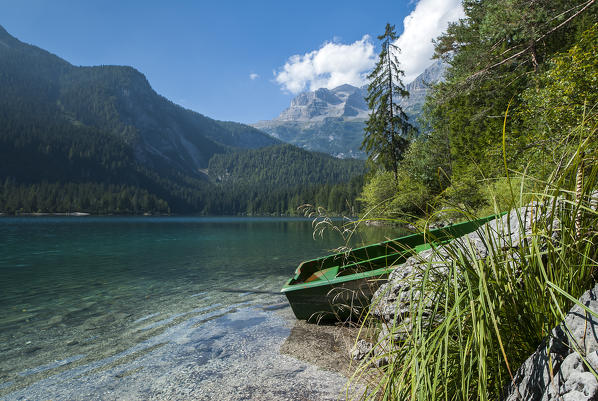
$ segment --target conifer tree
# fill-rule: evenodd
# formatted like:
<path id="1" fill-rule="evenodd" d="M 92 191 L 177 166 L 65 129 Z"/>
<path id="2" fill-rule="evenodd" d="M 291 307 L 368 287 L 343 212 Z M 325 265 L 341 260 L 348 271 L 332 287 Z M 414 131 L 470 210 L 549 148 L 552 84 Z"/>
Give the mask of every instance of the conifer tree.
<path id="1" fill-rule="evenodd" d="M 367 100 L 370 111 L 369 118 L 366 122 L 364 139 L 361 147 L 368 155 L 368 160 L 394 173 L 395 181 L 397 181 L 398 165 L 409 143 L 408 139 L 409 131 L 414 129 L 399 103 L 401 98 L 409 95 L 404 86 L 401 79 L 405 74 L 400 68 L 397 55 L 401 51 L 394 43 L 398 37 L 395 32 L 395 26 L 387 23 L 384 34 L 378 37 L 382 47 L 377 64 L 373 70 L 368 76 L 369 83 Z"/>

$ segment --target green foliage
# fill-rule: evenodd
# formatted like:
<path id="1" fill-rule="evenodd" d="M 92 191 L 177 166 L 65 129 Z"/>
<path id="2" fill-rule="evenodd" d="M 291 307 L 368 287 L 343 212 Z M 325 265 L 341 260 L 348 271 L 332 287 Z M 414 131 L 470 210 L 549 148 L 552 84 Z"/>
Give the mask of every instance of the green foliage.
<path id="1" fill-rule="evenodd" d="M 452 185 L 448 187 L 443 195 L 448 205 L 460 208 L 466 210 L 473 211 L 481 206 L 485 205 L 485 199 L 482 193 L 479 180 L 473 175 L 464 174 L 463 176 L 456 179 Z"/>
<path id="2" fill-rule="evenodd" d="M 598 47 L 598 23 L 584 32 L 579 42 L 566 52 L 556 55 L 551 61 L 548 70 L 536 77 L 536 86 L 525 90 L 522 95 L 523 102 L 519 116 L 526 133 L 525 140 L 526 155 L 537 163 L 549 159 L 553 164 L 559 160 L 559 155 L 567 151 L 576 144 L 567 143 L 567 139 L 576 137 L 569 134 L 575 130 L 582 130 L 584 134 L 594 129 L 598 122 L 598 59 L 595 52 Z"/>
<path id="3" fill-rule="evenodd" d="M 449 147 L 445 137 L 434 132 L 430 132 L 420 136 L 411 142 L 400 165 L 400 170 L 406 172 L 414 180 L 423 184 L 432 192 L 440 192 L 450 184 L 450 179 L 452 171 L 452 162 Z"/>
<path id="4" fill-rule="evenodd" d="M 368 160 L 374 164 L 393 172 L 396 179 L 398 170 L 398 165 L 408 144 L 408 137 L 413 126 L 407 122 L 408 118 L 399 104 L 401 97 L 409 95 L 400 79 L 404 74 L 400 67 L 396 54 L 401 51 L 394 43 L 397 38 L 394 26 L 387 24 L 383 35 L 377 37 L 381 42 L 382 49 L 379 56 L 379 60 L 373 70 L 368 76 L 369 81 L 367 101 L 370 112 L 365 129 L 365 134 L 362 147 L 368 155 Z"/>
<path id="5" fill-rule="evenodd" d="M 390 216 L 394 213 L 391 207 L 394 198 L 397 192 L 397 188 L 396 181 L 392 172 L 380 171 L 380 170 L 370 177 L 367 183 L 364 187 L 360 198 L 359 199 L 364 205 L 364 210 L 368 211 L 375 216 Z"/>
<path id="6" fill-rule="evenodd" d="M 503 124 L 508 105 L 511 111 L 506 121 L 505 155 L 507 166 L 543 180 L 562 160 L 562 155 L 578 144 L 581 131 L 588 132 L 596 127 L 597 99 L 596 32 L 597 6 L 589 1 L 575 4 L 565 0 L 534 2 L 533 8 L 527 0 L 496 0 L 480 2 L 467 0 L 463 2 L 466 18 L 449 25 L 448 30 L 436 40 L 436 56 L 449 63 L 445 81 L 435 86 L 427 98 L 421 122 L 422 135 L 410 145 L 399 167 L 400 173 L 425 186 L 434 207 L 460 206 L 469 210 L 490 210 L 494 205 L 486 190 L 487 183 L 505 176 L 502 142 Z M 384 211 L 399 216 L 405 210 L 397 209 Z M 574 129 L 578 136 L 570 134 Z"/>
<path id="7" fill-rule="evenodd" d="M 0 189 L 0 203 L 3 207 L 2 212 L 10 214 L 29 213 L 56 213 L 83 212 L 93 214 L 132 214 L 155 213 L 166 214 L 170 212 L 167 202 L 144 190 L 134 187 L 119 185 L 111 185 L 91 183 L 53 183 L 43 182 L 36 184 L 16 184 L 14 180 L 6 179 Z"/>
<path id="8" fill-rule="evenodd" d="M 386 328 L 388 334 L 380 338 L 378 345 L 384 352 L 361 366 L 358 373 L 374 378 L 363 398 L 370 399 L 399 400 L 498 400 L 518 367 L 535 351 L 545 335 L 561 322 L 575 299 L 579 297 L 593 280 L 598 264 L 598 238 L 595 228 L 598 223 L 598 212 L 592 204 L 588 195 L 598 188 L 598 163 L 588 169 L 580 197 L 575 196 L 576 178 L 581 159 L 577 156 L 590 150 L 584 145 L 569 153 L 565 169 L 556 169 L 542 192 L 533 194 L 535 203 L 527 218 L 529 233 L 524 232 L 522 209 L 495 230 L 481 229 L 479 234 L 488 251 L 487 255 L 480 255 L 467 240 L 456 240 L 440 248 L 433 248 L 432 262 L 424 261 L 414 275 L 405 279 L 404 288 L 412 288 L 408 297 L 403 297 L 399 315 L 406 320 L 388 324 Z M 527 204 L 527 199 L 516 196 L 509 199 L 509 204 L 518 208 Z M 371 369 L 383 358 L 389 362 L 373 373 Z M 512 241 L 516 220 L 520 221 L 517 234 L 521 240 Z M 502 182 L 513 188 L 522 183 Z M 396 336 L 402 333 L 399 341 Z"/>
<path id="9" fill-rule="evenodd" d="M 320 183 L 334 184 L 349 181 L 352 177 L 365 173 L 364 162 L 352 159 L 337 159 L 325 154 L 305 151 L 292 145 L 285 144 L 260 149 L 216 155 L 210 160 L 209 169 L 210 176 L 217 181 L 231 185 L 242 183 L 261 186 L 268 190 L 277 188 Z"/>
<path id="10" fill-rule="evenodd" d="M 427 205 L 430 200 L 430 193 L 428 188 L 422 183 L 411 178 L 409 175 L 400 173 L 397 180 L 397 186 L 398 190 L 393 201 L 392 208 L 395 210 L 400 210 L 403 214 L 412 215 L 418 215 L 425 214 L 428 208 Z"/>
<path id="11" fill-rule="evenodd" d="M 360 198 L 358 199 L 364 204 L 362 209 L 372 216 L 380 216 L 393 219 L 407 215 L 413 216 L 420 215 L 426 211 L 428 201 L 430 201 L 430 193 L 427 187 L 422 183 L 401 172 L 395 180 L 393 172 L 378 171 L 368 182 L 364 187 Z"/>
<path id="12" fill-rule="evenodd" d="M 210 160 L 209 173 L 212 180 L 217 183 L 218 196 L 207 206 L 206 211 L 212 214 L 220 214 L 232 209 L 239 213 L 250 214 L 276 213 L 281 214 L 297 214 L 296 208 L 305 203 L 315 204 L 325 208 L 332 213 L 339 214 L 354 215 L 359 211 L 356 199 L 362 187 L 362 176 L 365 171 L 364 161 L 349 159 L 345 160 L 337 159 L 325 154 L 306 151 L 291 145 L 277 145 L 272 147 L 217 155 Z"/>
<path id="13" fill-rule="evenodd" d="M 510 210 L 512 203 L 513 192 L 517 196 L 521 204 L 527 204 L 533 200 L 532 194 L 537 193 L 542 191 L 541 182 L 537 182 L 528 177 L 517 176 L 512 178 L 501 177 L 489 180 L 481 183 L 480 190 L 482 201 L 477 209 L 475 209 L 475 214 L 484 216 L 492 214 L 497 210 L 503 211 Z"/>
<path id="14" fill-rule="evenodd" d="M 547 61 L 555 54 L 566 50 L 576 43 L 579 32 L 592 24 L 588 22 L 596 19 L 596 6 L 574 7 L 569 0 L 542 1 L 531 7 L 526 0 L 495 0 L 490 2 L 464 1 L 464 7 L 467 18 L 450 25 L 446 33 L 437 40 L 436 55 L 448 60 L 450 64 L 446 81 L 436 87 L 426 106 L 428 128 L 447 137 L 454 163 L 454 172 L 473 164 L 480 166 L 489 176 L 499 173 L 497 166 L 501 166 L 501 138 L 503 115 L 510 101 L 512 110 L 520 106 L 520 95 L 526 89 L 535 87 L 535 75 L 549 68 Z M 520 157 L 517 138 L 511 137 L 511 155 L 515 158 Z M 528 132 L 516 129 L 510 124 L 514 121 L 510 118 L 507 123 L 507 131 L 524 137 Z"/>

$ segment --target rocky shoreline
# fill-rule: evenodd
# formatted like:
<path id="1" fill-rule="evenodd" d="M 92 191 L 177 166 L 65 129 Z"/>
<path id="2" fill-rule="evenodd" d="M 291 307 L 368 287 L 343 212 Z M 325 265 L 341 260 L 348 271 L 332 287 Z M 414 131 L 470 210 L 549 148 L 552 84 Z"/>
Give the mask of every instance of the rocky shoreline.
<path id="1" fill-rule="evenodd" d="M 516 372 L 512 382 L 506 389 L 502 401 L 516 401 L 520 400 L 535 401 L 563 400 L 568 401 L 589 401 L 598 399 L 598 327 L 598 284 L 581 296 L 578 301 L 580 305 L 574 305 L 566 316 L 563 322 L 553 329 L 537 348 L 536 352 L 529 357 Z"/>
<path id="2" fill-rule="evenodd" d="M 553 329 L 536 350 L 514 375 L 513 382 L 506 388 L 501 400 L 505 401 L 526 400 L 535 401 L 564 400 L 598 400 L 598 284 L 579 299 L 579 303 L 585 307 L 575 305 L 566 316 L 563 322 Z M 393 342 L 402 340 L 411 330 L 410 312 L 413 304 L 422 302 L 418 287 L 424 278 L 425 267 L 432 264 L 439 277 L 450 268 L 445 262 L 451 259 L 447 248 L 442 247 L 436 251 L 428 250 L 411 257 L 391 273 L 387 282 L 373 295 L 370 312 L 382 327 L 375 342 L 359 340 L 350 351 L 351 359 L 359 361 L 371 360 L 372 366 L 379 366 L 389 362 L 386 355 Z M 532 227 L 542 216 L 539 204 L 534 203 L 511 212 L 484 225 L 477 231 L 456 239 L 452 243 L 469 250 L 468 257 L 484 258 L 490 254 L 489 243 L 503 250 L 517 249 L 521 243 L 532 236 Z M 542 237 L 539 246 L 544 247 L 547 241 L 557 241 L 560 231 L 560 222 L 552 218 L 551 237 Z M 427 305 L 423 305 L 425 314 Z M 425 279 L 435 279 L 431 276 Z"/>

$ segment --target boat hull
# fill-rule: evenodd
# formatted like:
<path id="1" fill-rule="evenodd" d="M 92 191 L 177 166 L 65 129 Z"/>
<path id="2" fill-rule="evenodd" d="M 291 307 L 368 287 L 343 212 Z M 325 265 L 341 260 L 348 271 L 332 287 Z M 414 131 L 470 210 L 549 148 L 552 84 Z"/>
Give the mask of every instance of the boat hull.
<path id="1" fill-rule="evenodd" d="M 285 294 L 297 319 L 318 323 L 323 322 L 352 320 L 361 318 L 369 306 L 374 293 L 386 280 L 391 271 L 400 266 L 408 257 L 434 246 L 438 246 L 474 231 L 498 216 L 489 216 L 481 219 L 469 221 L 438 229 L 410 235 L 391 240 L 354 249 L 349 252 L 334 254 L 303 262 L 297 268 L 293 277 L 287 281 L 281 291 Z"/>
<path id="2" fill-rule="evenodd" d="M 299 291 L 284 291 L 286 296 L 297 319 L 315 323 L 326 323 L 340 321 L 359 320 L 370 305 L 370 300 L 375 292 L 387 279 L 389 272 L 384 272 L 376 276 L 346 281 L 341 283 L 333 283 L 305 288 Z"/>

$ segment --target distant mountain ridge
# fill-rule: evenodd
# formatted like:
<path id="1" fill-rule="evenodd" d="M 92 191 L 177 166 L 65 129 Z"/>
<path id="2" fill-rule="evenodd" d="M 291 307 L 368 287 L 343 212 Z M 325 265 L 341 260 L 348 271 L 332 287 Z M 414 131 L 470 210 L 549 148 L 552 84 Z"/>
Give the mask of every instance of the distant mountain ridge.
<path id="1" fill-rule="evenodd" d="M 120 139 L 133 148 L 136 161 L 151 168 L 164 164 L 193 175 L 199 175 L 199 169 L 207 167 L 209 159 L 213 154 L 223 152 L 230 148 L 255 148 L 277 144 L 278 141 L 250 126 L 214 120 L 176 105 L 154 91 L 144 75 L 132 67 L 112 66 L 77 67 L 42 49 L 20 42 L 0 26 L 0 85 L 3 89 L 2 100 L 13 103 L 34 102 L 56 118 L 68 121 L 75 126 L 82 126 L 100 129 Z"/>
<path id="2" fill-rule="evenodd" d="M 252 125 L 278 139 L 310 150 L 324 152 L 340 158 L 365 158 L 365 153 L 360 150 L 363 137 L 364 123 L 368 116 L 369 111 L 365 99 L 367 92 L 366 86 L 360 88 L 346 84 L 332 89 L 321 88 L 314 91 L 304 92 L 292 99 L 290 107 L 286 109 L 276 118 L 272 120 L 258 122 Z M 436 61 L 414 80 L 405 86 L 411 96 L 401 99 L 400 104 L 409 117 L 411 122 L 417 124 L 417 119 L 421 112 L 430 84 L 438 82 L 443 78 L 446 67 L 442 62 Z"/>
<path id="3" fill-rule="evenodd" d="M 326 118 L 337 117 L 341 117 L 347 120 L 362 120 L 367 118 L 368 109 L 364 99 L 367 93 L 363 88 L 359 88 L 346 84 L 337 87 L 331 90 L 324 88 L 317 89 L 316 91 L 304 92 L 292 99 L 290 107 L 284 110 L 274 121 L 322 121 Z"/>
<path id="4" fill-rule="evenodd" d="M 410 93 L 409 98 L 403 98 L 400 103 L 401 106 L 412 122 L 415 122 L 421 113 L 423 104 L 425 103 L 425 99 L 429 91 L 429 86 L 443 80 L 448 65 L 439 60 L 437 60 L 427 68 L 411 82 L 405 85 L 406 90 Z"/>
<path id="5" fill-rule="evenodd" d="M 364 170 L 364 162 L 337 160 L 328 155 L 311 153 L 279 141 L 252 127 L 238 123 L 217 121 L 178 106 L 155 92 L 144 75 L 132 67 L 118 66 L 77 67 L 40 48 L 20 42 L 0 27 L 0 214 L 86 212 L 94 214 L 134 214 L 151 213 L 246 214 L 295 213 L 300 203 L 313 203 L 316 193 L 337 211 L 345 213 L 345 199 L 355 200 L 360 188 L 359 176 Z M 246 171 L 235 165 L 241 161 L 253 171 Z M 309 183 L 301 176 L 310 166 L 315 170 L 305 175 Z M 338 196 L 329 199 L 328 192 L 333 190 Z"/>

